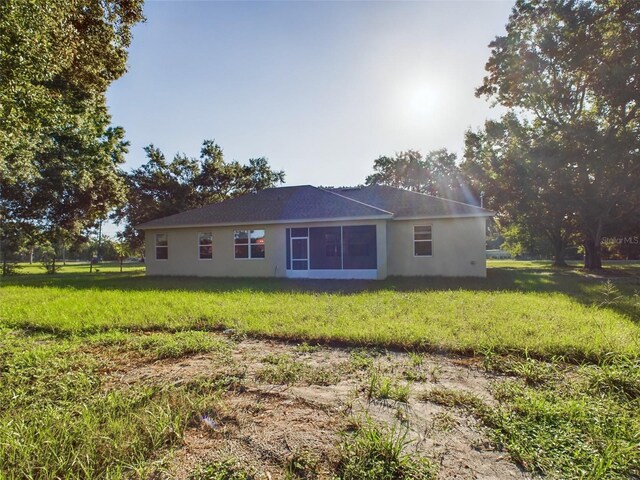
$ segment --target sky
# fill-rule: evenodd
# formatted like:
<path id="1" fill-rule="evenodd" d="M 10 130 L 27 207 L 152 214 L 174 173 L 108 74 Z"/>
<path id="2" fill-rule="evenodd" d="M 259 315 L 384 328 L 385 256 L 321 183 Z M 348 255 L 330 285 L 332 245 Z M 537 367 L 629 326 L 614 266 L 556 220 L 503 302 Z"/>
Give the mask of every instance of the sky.
<path id="1" fill-rule="evenodd" d="M 286 171 L 286 185 L 308 184 L 330 186 L 358 185 L 372 172 L 374 159 L 412 148 L 424 152 L 444 147 L 462 156 L 465 130 L 480 128 L 486 119 L 498 117 L 501 111 L 473 94 L 485 75 L 484 66 L 490 54 L 489 42 L 503 33 L 514 1 L 428 1 L 270 2 L 160 1 L 146 0 L 145 9 L 146 22 L 134 27 L 126 74 L 111 85 L 107 96 L 113 123 L 124 127 L 131 145 L 124 169 L 129 170 L 147 161 L 142 147 L 152 143 L 170 157 L 178 152 L 197 157 L 203 140 L 212 138 L 223 148 L 226 159 L 247 162 L 249 158 L 266 157 L 273 168 Z"/>

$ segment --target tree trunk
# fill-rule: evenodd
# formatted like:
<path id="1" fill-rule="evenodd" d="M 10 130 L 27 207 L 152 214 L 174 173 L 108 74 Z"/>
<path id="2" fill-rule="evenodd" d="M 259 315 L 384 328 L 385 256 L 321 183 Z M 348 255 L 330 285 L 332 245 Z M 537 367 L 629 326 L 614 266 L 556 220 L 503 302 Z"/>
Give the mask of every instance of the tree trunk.
<path id="1" fill-rule="evenodd" d="M 595 226 L 596 228 L 585 232 L 584 246 L 585 250 L 585 255 L 584 268 L 588 270 L 598 270 L 602 269 L 601 248 L 601 242 L 603 226 L 601 219 L 598 219 Z"/>
<path id="2" fill-rule="evenodd" d="M 34 247 L 32 246 L 29 251 L 29 263 L 30 265 L 33 264 L 34 252 Z"/>
<path id="3" fill-rule="evenodd" d="M 123 258 L 121 258 L 120 261 L 120 273 L 124 272 L 123 271 Z"/>
<path id="4" fill-rule="evenodd" d="M 7 254 L 6 250 L 3 248 L 2 249 L 2 258 L 3 256 L 2 265 L 2 276 L 7 275 L 8 273 L 8 269 L 7 264 L 8 266 Z"/>
<path id="5" fill-rule="evenodd" d="M 553 267 L 566 267 L 568 266 L 565 260 L 565 243 L 562 239 L 554 241 L 553 245 L 554 251 L 554 256 Z"/>
<path id="6" fill-rule="evenodd" d="M 602 269 L 602 263 L 600 247 L 600 241 L 596 242 L 592 239 L 586 239 L 584 243 L 585 251 L 585 255 L 584 268 L 588 270 L 598 270 Z"/>

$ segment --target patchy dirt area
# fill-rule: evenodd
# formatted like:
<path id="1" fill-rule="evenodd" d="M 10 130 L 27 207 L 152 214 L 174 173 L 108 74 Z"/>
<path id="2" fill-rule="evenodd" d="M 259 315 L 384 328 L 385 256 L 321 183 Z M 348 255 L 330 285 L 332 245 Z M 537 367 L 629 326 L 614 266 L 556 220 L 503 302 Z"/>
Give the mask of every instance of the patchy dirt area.
<path id="1" fill-rule="evenodd" d="M 432 389 L 460 392 L 471 395 L 490 405 L 495 402 L 489 387 L 500 378 L 484 371 L 475 359 L 448 355 L 412 354 L 374 350 L 302 345 L 255 339 L 227 339 L 229 349 L 173 359 L 151 360 L 141 355 L 111 355 L 103 370 L 107 389 L 144 385 L 181 385 L 191 382 L 217 382 L 223 386 L 215 409 L 206 412 L 185 432 L 183 446 L 170 454 L 159 477 L 186 480 L 201 467 L 212 462 L 231 459 L 255 474 L 255 478 L 274 479 L 285 478 L 300 462 L 313 465 L 314 478 L 332 478 L 339 455 L 339 447 L 343 433 L 356 419 L 366 417 L 381 424 L 392 425 L 406 432 L 406 449 L 430 460 L 438 466 L 438 479 L 516 479 L 533 478 L 511 461 L 507 453 L 495 450 L 476 419 L 467 410 L 428 400 Z"/>

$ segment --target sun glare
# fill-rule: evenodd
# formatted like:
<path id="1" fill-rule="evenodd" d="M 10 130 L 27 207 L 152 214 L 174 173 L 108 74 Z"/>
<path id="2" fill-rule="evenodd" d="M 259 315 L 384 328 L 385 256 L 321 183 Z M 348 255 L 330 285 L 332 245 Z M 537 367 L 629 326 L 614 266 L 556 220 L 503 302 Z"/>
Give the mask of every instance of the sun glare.
<path id="1" fill-rule="evenodd" d="M 407 106 L 410 112 L 417 116 L 421 116 L 433 113 L 432 109 L 435 103 L 435 92 L 427 85 L 420 86 L 408 92 Z"/>
<path id="2" fill-rule="evenodd" d="M 400 116 L 406 125 L 423 125 L 429 122 L 437 116 L 437 112 L 439 100 L 439 91 L 434 85 L 428 82 L 421 82 L 402 86 L 399 92 L 398 104 Z"/>

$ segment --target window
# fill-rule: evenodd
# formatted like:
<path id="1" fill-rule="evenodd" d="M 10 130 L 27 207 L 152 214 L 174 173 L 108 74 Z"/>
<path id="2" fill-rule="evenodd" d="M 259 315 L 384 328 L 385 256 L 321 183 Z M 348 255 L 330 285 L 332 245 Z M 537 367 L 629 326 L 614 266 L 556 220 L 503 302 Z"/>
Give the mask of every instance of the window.
<path id="1" fill-rule="evenodd" d="M 168 260 L 168 234 L 156 234 L 155 239 L 155 246 L 156 260 Z"/>
<path id="2" fill-rule="evenodd" d="M 431 225 L 415 225 L 414 228 L 414 256 L 432 256 L 432 229 Z"/>
<path id="3" fill-rule="evenodd" d="M 198 234 L 199 254 L 199 259 L 205 260 L 213 258 L 213 248 L 212 244 L 213 236 L 212 232 L 201 232 Z"/>
<path id="4" fill-rule="evenodd" d="M 236 230 L 234 233 L 234 243 L 235 257 L 236 259 L 261 258 L 265 258 L 265 230 Z"/>

